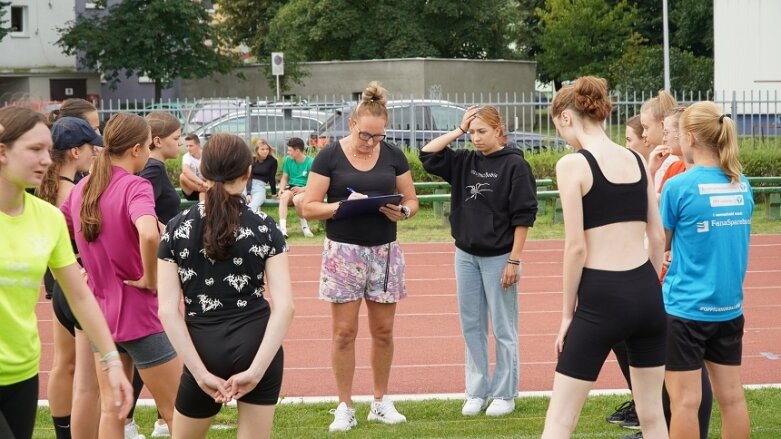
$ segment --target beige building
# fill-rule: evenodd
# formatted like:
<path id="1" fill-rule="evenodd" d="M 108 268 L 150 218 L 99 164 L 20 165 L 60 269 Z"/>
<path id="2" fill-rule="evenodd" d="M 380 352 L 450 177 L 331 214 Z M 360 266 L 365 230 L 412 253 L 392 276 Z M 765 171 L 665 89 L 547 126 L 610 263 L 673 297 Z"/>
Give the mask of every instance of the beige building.
<path id="1" fill-rule="evenodd" d="M 395 98 L 438 99 L 488 101 L 488 94 L 501 95 L 512 94 L 532 96 L 536 74 L 536 62 L 525 61 L 448 59 L 425 58 L 313 62 L 301 63 L 309 73 L 301 85 L 294 84 L 285 94 L 305 98 L 317 97 L 321 100 L 353 100 L 371 80 L 379 80 Z M 179 98 L 246 97 L 272 100 L 277 92 L 269 86 L 258 65 L 237 68 L 247 79 L 238 79 L 234 74 L 194 80 L 182 80 Z M 483 93 L 486 99 L 481 99 L 479 93 Z"/>

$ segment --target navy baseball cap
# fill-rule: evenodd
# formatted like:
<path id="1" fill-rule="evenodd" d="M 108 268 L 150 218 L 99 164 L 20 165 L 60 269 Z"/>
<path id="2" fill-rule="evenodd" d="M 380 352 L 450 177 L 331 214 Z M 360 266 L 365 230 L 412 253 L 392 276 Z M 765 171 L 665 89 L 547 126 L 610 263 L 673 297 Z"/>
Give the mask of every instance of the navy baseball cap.
<path id="1" fill-rule="evenodd" d="M 53 125 L 51 129 L 54 149 L 67 150 L 75 147 L 79 147 L 85 144 L 89 144 L 100 147 L 104 146 L 103 139 L 85 120 L 74 117 L 60 117 Z"/>

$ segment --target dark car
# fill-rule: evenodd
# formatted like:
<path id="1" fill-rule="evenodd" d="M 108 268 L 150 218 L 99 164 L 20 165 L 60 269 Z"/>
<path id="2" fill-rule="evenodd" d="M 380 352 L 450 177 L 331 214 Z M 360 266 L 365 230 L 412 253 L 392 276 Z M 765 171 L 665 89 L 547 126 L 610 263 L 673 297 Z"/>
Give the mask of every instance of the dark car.
<path id="1" fill-rule="evenodd" d="M 436 100 L 400 100 L 387 102 L 389 118 L 385 133 L 387 141 L 400 145 L 414 146 L 420 148 L 433 139 L 458 127 L 467 108 L 460 105 L 446 101 Z M 514 131 L 509 131 L 508 136 L 508 145 L 523 149 L 532 149 L 561 148 L 565 146 L 565 142 L 560 138 L 533 133 Z M 320 126 L 316 134 L 325 133 L 332 137 L 339 138 L 349 135 L 348 119 L 355 107 L 354 105 L 336 109 L 333 115 Z M 457 146 L 463 146 L 468 140 L 468 136 L 462 136 L 456 142 Z"/>

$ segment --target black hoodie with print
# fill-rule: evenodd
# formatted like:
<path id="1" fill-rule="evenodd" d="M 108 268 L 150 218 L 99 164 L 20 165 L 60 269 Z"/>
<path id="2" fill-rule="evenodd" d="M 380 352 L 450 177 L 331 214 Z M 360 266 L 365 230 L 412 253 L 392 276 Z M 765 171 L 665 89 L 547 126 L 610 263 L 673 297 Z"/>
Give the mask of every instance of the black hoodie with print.
<path id="1" fill-rule="evenodd" d="M 437 153 L 420 152 L 420 158 L 424 168 L 427 172 L 441 177 L 451 185 L 451 211 L 450 215 L 451 233 L 458 248 L 470 254 L 478 256 L 495 256 L 511 252 L 516 226 L 533 226 L 537 211 L 536 184 L 529 165 L 520 150 L 508 147 L 488 155 L 472 150 L 453 150 L 448 147 Z"/>

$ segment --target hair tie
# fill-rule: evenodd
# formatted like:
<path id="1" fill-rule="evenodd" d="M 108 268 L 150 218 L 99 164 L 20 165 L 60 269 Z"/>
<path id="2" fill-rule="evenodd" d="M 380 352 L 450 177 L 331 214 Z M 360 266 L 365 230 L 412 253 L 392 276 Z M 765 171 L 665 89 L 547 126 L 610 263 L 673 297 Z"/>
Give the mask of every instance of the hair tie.
<path id="1" fill-rule="evenodd" d="M 719 123 L 722 124 L 723 124 L 723 121 L 725 117 L 730 117 L 730 115 L 728 114 L 722 114 L 719 118 Z"/>
<path id="2" fill-rule="evenodd" d="M 214 180 L 212 181 L 222 183 L 225 181 L 224 177 L 216 177 L 212 179 Z"/>

